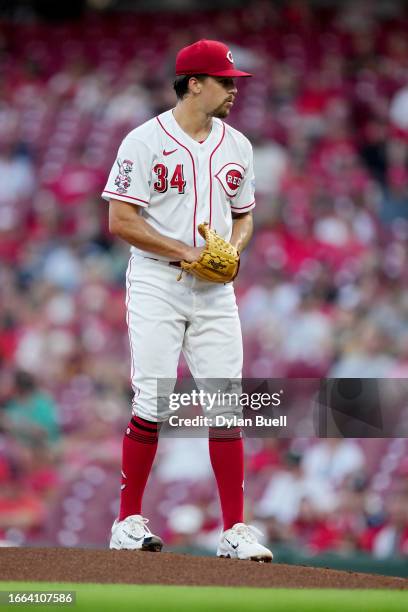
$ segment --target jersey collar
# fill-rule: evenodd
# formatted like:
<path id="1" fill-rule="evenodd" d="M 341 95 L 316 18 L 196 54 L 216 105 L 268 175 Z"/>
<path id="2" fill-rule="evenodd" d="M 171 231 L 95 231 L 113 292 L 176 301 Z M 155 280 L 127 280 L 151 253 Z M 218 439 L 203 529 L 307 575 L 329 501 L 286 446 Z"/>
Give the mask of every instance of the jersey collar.
<path id="1" fill-rule="evenodd" d="M 216 118 L 213 118 L 212 127 L 211 131 L 205 141 L 201 144 L 190 136 L 180 127 L 173 114 L 173 109 L 169 110 L 160 115 L 160 119 L 170 134 L 174 136 L 189 148 L 194 147 L 194 150 L 198 151 L 213 147 L 214 145 L 219 139 L 222 129 L 222 121 Z"/>

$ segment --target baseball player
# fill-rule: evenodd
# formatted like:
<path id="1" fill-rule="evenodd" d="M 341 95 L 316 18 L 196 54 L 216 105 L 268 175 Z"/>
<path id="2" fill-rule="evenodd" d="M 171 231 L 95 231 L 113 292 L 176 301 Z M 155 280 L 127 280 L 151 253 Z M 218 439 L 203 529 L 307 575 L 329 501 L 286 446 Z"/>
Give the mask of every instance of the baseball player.
<path id="1" fill-rule="evenodd" d="M 125 433 L 123 443 L 120 513 L 112 528 L 110 548 L 160 551 L 164 543 L 147 528 L 148 519 L 142 516 L 142 498 L 157 448 L 160 424 L 168 418 L 166 411 L 159 408 L 158 380 L 176 381 L 179 356 L 182 350 L 195 381 L 216 378 L 240 381 L 242 372 L 242 336 L 232 281 L 238 271 L 239 255 L 249 242 L 253 229 L 252 211 L 255 205 L 252 146 L 243 135 L 221 120 L 228 116 L 237 94 L 235 78 L 252 76 L 236 69 L 231 52 L 225 44 L 210 40 L 201 40 L 180 50 L 176 59 L 176 78 L 174 85 L 178 105 L 133 130 L 123 140 L 102 196 L 109 201 L 109 231 L 131 244 L 127 276 L 126 306 L 131 355 L 131 378 L 134 395 L 131 418 Z M 240 428 L 225 429 L 209 427 L 209 453 L 218 488 L 224 524 L 217 552 L 218 556 L 271 562 L 272 553 L 258 542 L 256 530 L 243 522 L 243 443 Z"/>

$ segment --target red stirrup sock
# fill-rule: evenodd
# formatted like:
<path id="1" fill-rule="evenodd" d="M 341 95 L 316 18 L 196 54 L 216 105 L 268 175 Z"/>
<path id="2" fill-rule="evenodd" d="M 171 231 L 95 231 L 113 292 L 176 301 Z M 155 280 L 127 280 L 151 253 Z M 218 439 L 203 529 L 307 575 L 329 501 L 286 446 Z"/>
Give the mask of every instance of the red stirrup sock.
<path id="1" fill-rule="evenodd" d="M 243 490 L 244 480 L 244 467 L 243 444 L 241 429 L 238 427 L 229 429 L 217 428 L 213 427 L 209 429 L 209 450 L 210 458 L 218 487 L 224 524 L 224 531 L 230 528 L 236 523 L 243 522 L 244 496 Z"/>
<path id="2" fill-rule="evenodd" d="M 133 416 L 126 430 L 123 441 L 122 454 L 122 478 L 119 521 L 123 520 L 128 516 L 141 513 L 142 498 L 151 469 L 158 445 L 158 437 L 160 428 L 160 424 L 148 421 L 139 417 Z"/>

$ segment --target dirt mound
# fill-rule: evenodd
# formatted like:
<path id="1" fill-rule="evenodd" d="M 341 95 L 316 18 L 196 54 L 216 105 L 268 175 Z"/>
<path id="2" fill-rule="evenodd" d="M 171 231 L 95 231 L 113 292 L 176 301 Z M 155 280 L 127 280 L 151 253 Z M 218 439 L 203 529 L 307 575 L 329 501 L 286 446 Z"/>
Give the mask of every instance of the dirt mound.
<path id="1" fill-rule="evenodd" d="M 260 564 L 255 562 L 192 556 L 183 554 L 60 548 L 0 548 L 0 580 L 110 583 L 227 586 L 308 588 L 348 588 L 408 589 L 407 579 L 300 566 L 292 566 L 280 564 Z"/>

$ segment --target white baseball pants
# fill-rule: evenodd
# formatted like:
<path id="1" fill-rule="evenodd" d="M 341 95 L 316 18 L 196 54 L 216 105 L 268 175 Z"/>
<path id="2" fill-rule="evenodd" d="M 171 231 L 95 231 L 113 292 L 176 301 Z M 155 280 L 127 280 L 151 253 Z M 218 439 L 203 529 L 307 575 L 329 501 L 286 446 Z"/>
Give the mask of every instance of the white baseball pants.
<path id="1" fill-rule="evenodd" d="M 127 282 L 126 301 L 131 357 L 131 380 L 134 393 L 133 414 L 152 421 L 165 421 L 170 414 L 158 408 L 158 381 L 169 381 L 168 393 L 172 392 L 177 376 L 177 365 L 182 350 L 194 379 L 232 379 L 241 381 L 243 354 L 241 329 L 233 286 L 202 281 L 184 272 L 181 280 L 176 282 L 181 270 L 164 262 L 137 255 L 131 255 L 126 276 Z"/>

